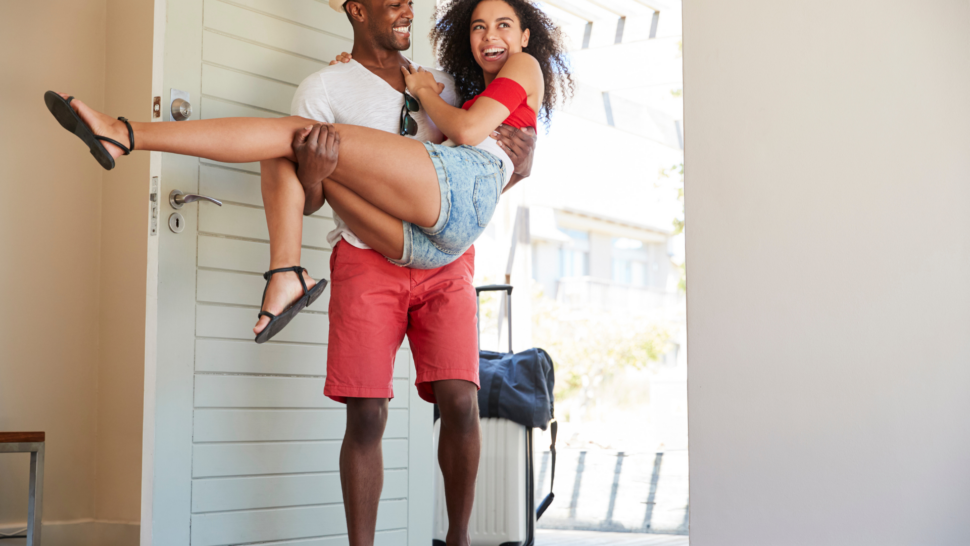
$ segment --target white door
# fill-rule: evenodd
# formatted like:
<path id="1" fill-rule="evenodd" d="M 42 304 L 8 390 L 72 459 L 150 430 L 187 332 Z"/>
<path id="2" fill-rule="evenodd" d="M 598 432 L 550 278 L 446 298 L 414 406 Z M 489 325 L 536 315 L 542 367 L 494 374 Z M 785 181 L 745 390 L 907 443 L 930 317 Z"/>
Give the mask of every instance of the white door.
<path id="1" fill-rule="evenodd" d="M 329 290 L 270 343 L 256 346 L 251 330 L 257 314 L 269 260 L 266 225 L 261 204 L 258 164 L 226 164 L 170 154 L 153 154 L 152 174 L 158 176 L 158 229 L 150 247 L 150 271 L 158 274 L 149 283 L 147 342 L 142 544 L 208 546 L 272 541 L 276 544 L 333 545 L 347 544 L 338 468 L 338 455 L 345 425 L 345 408 L 322 395 L 326 371 Z M 241 116 L 279 117 L 288 114 L 292 94 L 302 79 L 351 46 L 351 27 L 345 17 L 316 0 L 157 0 L 154 93 L 162 97 L 163 122 L 170 123 L 169 105 L 173 89 L 187 93 L 196 119 Z M 431 407 L 417 398 L 409 352 L 403 347 L 398 356 L 384 448 L 385 481 L 378 519 L 378 544 L 429 544 L 431 537 Z M 329 276 L 330 247 L 324 237 L 333 225 L 329 207 L 304 220 L 303 263 L 316 278 Z M 220 199 L 223 206 L 198 201 L 174 210 L 167 198 L 175 189 Z M 181 214 L 181 233 L 174 232 L 167 221 L 173 213 Z M 418 20 L 429 20 L 430 4 Z M 415 36 L 426 36 L 428 29 L 418 27 Z"/>

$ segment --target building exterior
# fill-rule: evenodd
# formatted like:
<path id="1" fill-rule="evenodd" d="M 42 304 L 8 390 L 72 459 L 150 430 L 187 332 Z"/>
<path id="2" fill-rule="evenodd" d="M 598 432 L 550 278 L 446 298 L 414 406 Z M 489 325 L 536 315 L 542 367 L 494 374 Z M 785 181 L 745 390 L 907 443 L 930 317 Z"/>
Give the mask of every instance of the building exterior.
<path id="1" fill-rule="evenodd" d="M 537 282 L 544 297 L 555 299 L 572 309 L 592 308 L 642 314 L 683 321 L 683 294 L 678 292 L 683 254 L 683 233 L 675 233 L 674 221 L 682 218 L 679 168 L 683 163 L 683 122 L 680 1 L 672 0 L 546 0 L 539 5 L 562 27 L 569 49 L 575 93 L 571 101 L 554 114 L 549 128 L 541 128 L 532 177 L 507 193 L 485 235 L 476 243 L 478 278 L 493 281 L 511 279 L 519 290 L 516 297 L 516 344 L 529 344 L 527 287 Z"/>
<path id="2" fill-rule="evenodd" d="M 680 1 L 672 0 L 546 0 L 540 5 L 565 30 L 575 86 L 574 99 L 554 114 L 548 131 L 541 127 L 532 176 L 505 194 L 490 226 L 476 244 L 476 270 L 479 283 L 512 282 L 513 347 L 516 351 L 550 342 L 571 355 L 551 354 L 557 363 L 557 385 L 577 375 L 562 362 L 589 348 L 584 342 L 559 344 L 542 321 L 589 321 L 596 324 L 588 353 L 601 356 L 603 342 L 611 343 L 616 329 L 635 337 L 652 323 L 670 333 L 666 353 L 642 369 L 618 368 L 596 378 L 606 365 L 581 371 L 598 390 L 596 406 L 588 410 L 589 388 L 557 403 L 563 481 L 557 480 L 557 500 L 539 523 L 545 528 L 687 533 L 686 448 L 687 444 L 685 295 L 681 287 L 684 237 L 674 222 L 683 220 L 680 173 L 683 162 L 683 136 Z M 482 298 L 482 348 L 507 350 L 506 326 L 499 298 Z M 643 473 L 644 462 L 661 461 Z M 536 486 L 546 491 L 548 475 Z M 637 423 L 636 434 L 630 434 L 629 423 Z M 620 474 L 618 461 L 629 458 Z M 544 436 L 536 444 L 548 445 Z"/>

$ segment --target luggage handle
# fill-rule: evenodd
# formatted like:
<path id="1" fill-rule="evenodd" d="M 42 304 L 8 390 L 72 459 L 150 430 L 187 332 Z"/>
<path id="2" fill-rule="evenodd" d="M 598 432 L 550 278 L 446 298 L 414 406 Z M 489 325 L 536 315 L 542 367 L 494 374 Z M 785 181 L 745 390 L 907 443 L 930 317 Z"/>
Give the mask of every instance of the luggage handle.
<path id="1" fill-rule="evenodd" d="M 509 353 L 512 354 L 512 326 L 511 303 L 512 286 L 508 284 L 495 284 L 476 287 L 476 322 L 480 328 L 478 295 L 480 297 L 481 292 L 502 291 L 507 292 L 507 314 L 508 322 L 509 344 Z M 481 351 L 480 344 L 480 334 L 478 337 L 478 346 L 479 352 Z"/>

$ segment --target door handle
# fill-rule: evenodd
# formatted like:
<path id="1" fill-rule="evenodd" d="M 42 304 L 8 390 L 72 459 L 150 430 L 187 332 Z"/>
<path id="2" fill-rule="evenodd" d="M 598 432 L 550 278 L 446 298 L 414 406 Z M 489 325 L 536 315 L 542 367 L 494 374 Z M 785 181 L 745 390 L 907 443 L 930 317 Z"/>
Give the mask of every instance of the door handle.
<path id="1" fill-rule="evenodd" d="M 222 202 L 214 198 L 202 195 L 194 194 L 185 194 L 179 190 L 176 189 L 171 191 L 169 201 L 172 207 L 179 210 L 184 204 L 202 200 L 208 201 L 222 207 Z"/>

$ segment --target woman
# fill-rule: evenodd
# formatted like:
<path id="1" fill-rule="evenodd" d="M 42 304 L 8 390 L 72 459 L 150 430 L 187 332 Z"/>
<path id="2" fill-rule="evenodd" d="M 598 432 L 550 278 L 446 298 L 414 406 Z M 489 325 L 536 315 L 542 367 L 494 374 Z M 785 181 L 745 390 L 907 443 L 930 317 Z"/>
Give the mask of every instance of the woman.
<path id="1" fill-rule="evenodd" d="M 540 10 L 526 0 L 457 0 L 445 8 L 432 34 L 443 68 L 455 76 L 458 92 L 469 101 L 459 110 L 438 97 L 443 88 L 426 70 L 403 69 L 407 88 L 449 140 L 445 145 L 422 143 L 385 132 L 348 125 L 334 125 L 314 130 L 313 139 L 324 138 L 336 161 L 327 179 L 333 191 L 324 196 L 336 205 L 343 195 L 354 195 L 404 223 L 397 226 L 384 222 L 366 230 L 365 242 L 399 265 L 417 268 L 439 268 L 461 255 L 479 236 L 491 217 L 500 195 L 512 175 L 507 155 L 488 136 L 501 122 L 516 127 L 535 127 L 540 110 L 547 120 L 554 103 L 568 92 L 570 83 L 558 30 Z M 231 118 L 173 123 L 130 123 L 122 117 L 116 121 L 63 94 L 48 92 L 44 100 L 59 122 L 82 139 L 102 166 L 110 170 L 116 158 L 135 149 L 192 155 L 223 162 L 248 162 L 279 158 L 294 159 L 291 143 L 296 135 L 305 136 L 313 122 L 304 118 Z M 294 270 L 300 277 L 304 294 L 278 316 L 260 310 L 271 322 L 257 337 L 257 343 L 268 339 L 322 292 L 323 282 L 310 288 L 298 266 L 266 272 L 267 282 L 274 273 Z M 419 108 L 415 101 L 407 100 L 409 111 Z"/>

